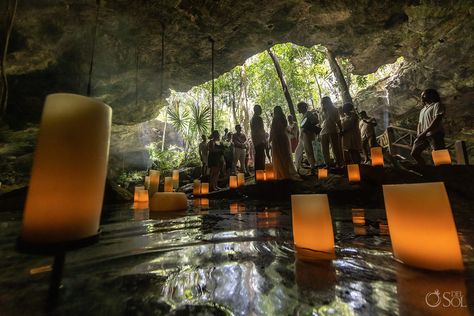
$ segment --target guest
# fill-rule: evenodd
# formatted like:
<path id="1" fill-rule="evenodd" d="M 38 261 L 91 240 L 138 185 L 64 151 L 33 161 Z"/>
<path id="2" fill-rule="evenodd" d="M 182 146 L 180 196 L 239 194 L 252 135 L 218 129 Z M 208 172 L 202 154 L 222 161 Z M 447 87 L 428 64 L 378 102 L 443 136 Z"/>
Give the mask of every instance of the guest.
<path id="1" fill-rule="evenodd" d="M 362 149 L 364 156 L 364 163 L 370 163 L 370 148 L 378 146 L 375 133 L 375 127 L 377 124 L 375 118 L 369 117 L 365 111 L 361 111 L 359 114 L 361 120 L 360 121 L 359 126 L 361 134 L 362 142 Z"/>
<path id="2" fill-rule="evenodd" d="M 269 162 L 273 161 L 272 160 L 271 156 L 272 146 L 270 140 L 270 134 L 267 132 L 265 132 L 265 151 L 266 157 L 267 157 Z"/>
<path id="3" fill-rule="evenodd" d="M 294 153 L 298 144 L 298 141 L 299 135 L 297 122 L 295 120 L 292 115 L 288 115 L 288 133 L 290 140 L 291 152 Z"/>
<path id="4" fill-rule="evenodd" d="M 419 165 L 424 165 L 425 161 L 421 156 L 422 152 L 431 145 L 432 150 L 439 150 L 445 148 L 444 135 L 444 131 L 442 123 L 442 120 L 445 114 L 445 108 L 437 91 L 433 89 L 427 89 L 422 92 L 421 99 L 423 106 L 420 112 L 417 130 L 418 135 L 414 142 L 411 154 Z"/>
<path id="5" fill-rule="evenodd" d="M 225 162 L 225 175 L 229 177 L 232 173 L 232 169 L 234 158 L 234 146 L 232 140 L 232 133 L 228 132 L 227 136 L 223 142 L 224 150 L 223 154 Z"/>
<path id="6" fill-rule="evenodd" d="M 359 127 L 359 122 L 357 114 L 354 109 L 353 104 L 349 103 L 345 103 L 342 108 L 343 114 L 341 125 L 342 123 L 342 147 L 344 151 L 344 159 L 346 164 L 359 164 L 361 161 L 360 152 L 362 148 L 361 135 Z"/>
<path id="7" fill-rule="evenodd" d="M 219 177 L 219 173 L 221 165 L 220 166 L 223 155 L 223 146 L 219 143 L 220 135 L 218 131 L 214 130 L 211 135 L 210 142 L 209 140 L 208 146 L 209 150 L 208 163 L 210 170 L 210 191 L 220 190 L 217 186 Z"/>
<path id="8" fill-rule="evenodd" d="M 242 133 L 242 129 L 240 125 L 239 124 L 235 126 L 236 134 L 235 132 L 232 136 L 232 142 L 234 147 L 234 151 L 232 171 L 235 175 L 237 172 L 237 170 L 236 165 L 239 160 L 241 172 L 246 173 L 247 173 L 245 161 L 246 151 L 246 143 L 247 139 L 246 135 Z"/>
<path id="9" fill-rule="evenodd" d="M 328 167 L 332 165 L 330 157 L 329 148 L 330 144 L 332 150 L 333 156 L 335 160 L 335 164 L 337 167 L 341 167 L 344 165 L 343 160 L 341 149 L 341 144 L 340 139 L 338 134 L 342 129 L 339 113 L 337 109 L 333 104 L 329 97 L 323 97 L 321 101 L 321 113 L 320 113 L 322 122 L 321 125 L 320 139 L 322 152 L 325 164 Z"/>
<path id="10" fill-rule="evenodd" d="M 314 114 L 308 110 L 308 104 L 304 102 L 299 102 L 297 105 L 298 112 L 302 114 L 301 126 L 299 135 L 299 141 L 296 149 L 295 160 L 297 173 L 301 166 L 303 151 L 305 152 L 311 168 L 311 174 L 315 174 L 315 159 L 312 144 L 316 136 L 314 127 L 319 124 L 318 118 Z"/>
<path id="11" fill-rule="evenodd" d="M 207 139 L 205 135 L 202 135 L 202 140 L 200 144 L 199 145 L 199 156 L 201 161 L 202 167 L 202 171 L 201 169 L 202 175 L 202 176 L 206 176 L 208 172 L 208 148 Z"/>
<path id="12" fill-rule="evenodd" d="M 274 112 L 270 134 L 270 141 L 272 145 L 272 157 L 273 167 L 276 179 L 300 179 L 293 164 L 290 144 L 287 130 L 288 124 L 282 109 L 279 105 L 274 108 Z"/>
<path id="13" fill-rule="evenodd" d="M 255 155 L 254 166 L 254 170 L 265 170 L 265 146 L 266 140 L 263 120 L 261 116 L 262 110 L 260 105 L 254 105 L 254 113 L 250 123 L 251 131 L 251 136 L 254 147 Z"/>

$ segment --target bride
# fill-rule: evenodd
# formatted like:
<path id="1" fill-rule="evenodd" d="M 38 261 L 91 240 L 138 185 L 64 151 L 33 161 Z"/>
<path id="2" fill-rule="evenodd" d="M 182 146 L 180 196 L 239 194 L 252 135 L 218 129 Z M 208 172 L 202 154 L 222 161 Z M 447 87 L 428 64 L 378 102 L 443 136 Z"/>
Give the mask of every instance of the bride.
<path id="1" fill-rule="evenodd" d="M 288 123 L 284 113 L 280 106 L 276 106 L 274 109 L 273 117 L 270 134 L 270 140 L 272 144 L 272 157 L 274 170 L 276 179 L 286 179 L 301 180 L 295 169 L 292 159 L 290 144 L 287 129 Z"/>

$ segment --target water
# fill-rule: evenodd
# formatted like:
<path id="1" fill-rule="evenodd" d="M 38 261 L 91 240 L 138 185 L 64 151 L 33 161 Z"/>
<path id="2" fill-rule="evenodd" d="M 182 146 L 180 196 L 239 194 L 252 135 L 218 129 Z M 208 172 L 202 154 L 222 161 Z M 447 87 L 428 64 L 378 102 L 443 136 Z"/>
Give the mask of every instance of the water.
<path id="1" fill-rule="evenodd" d="M 258 202 L 215 204 L 212 200 L 209 206 L 191 205 L 189 211 L 172 214 L 151 214 L 147 211 L 134 211 L 127 205 L 108 207 L 103 214 L 102 233 L 99 243 L 67 254 L 61 294 L 57 306 L 48 313 L 55 315 L 159 315 L 163 314 L 282 315 L 288 314 L 311 315 L 423 315 L 439 313 L 449 315 L 469 315 L 468 307 L 457 306 L 432 308 L 426 302 L 427 294 L 436 290 L 449 293 L 453 305 L 457 304 L 460 291 L 462 305 L 471 306 L 474 264 L 472 245 L 474 238 L 472 220 L 458 221 L 459 235 L 467 271 L 459 274 L 425 272 L 404 266 L 393 259 L 384 210 L 376 209 L 357 210 L 354 215 L 351 209 L 332 209 L 336 248 L 336 259 L 328 262 L 308 263 L 296 260 L 293 246 L 290 208 L 288 204 L 265 204 Z M 14 247 L 20 228 L 20 213 L 0 213 L 0 255 L 0 315 L 45 315 L 49 272 L 44 272 L 52 262 L 52 257 L 18 253 Z"/>

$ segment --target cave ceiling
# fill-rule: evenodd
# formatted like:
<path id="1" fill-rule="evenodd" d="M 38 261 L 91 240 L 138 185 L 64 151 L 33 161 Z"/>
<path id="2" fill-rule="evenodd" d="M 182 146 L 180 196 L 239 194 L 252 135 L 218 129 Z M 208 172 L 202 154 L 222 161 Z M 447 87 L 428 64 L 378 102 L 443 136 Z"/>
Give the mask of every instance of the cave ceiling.
<path id="1" fill-rule="evenodd" d="M 247 58 L 278 43 L 290 42 L 306 46 L 321 44 L 331 49 L 339 56 L 349 57 L 357 74 L 372 73 L 381 65 L 393 62 L 400 56 L 420 69 L 441 67 L 439 63 L 447 62 L 446 69 L 440 79 L 452 93 L 466 89 L 471 93 L 473 86 L 471 49 L 472 49 L 473 1 L 358 1 L 346 0 L 322 1 L 282 0 L 236 1 L 220 0 L 100 1 L 97 29 L 95 38 L 96 1 L 72 1 L 22 0 L 19 4 L 8 51 L 6 67 L 10 85 L 9 117 L 25 121 L 37 121 L 45 95 L 54 92 L 86 93 L 92 47 L 95 37 L 94 64 L 92 78 L 92 95 L 111 105 L 114 110 L 113 122 L 117 124 L 133 124 L 155 118 L 161 106 L 160 101 L 170 88 L 181 92 L 211 79 L 211 37 L 215 43 L 215 70 L 217 76 L 243 63 Z M 459 63 L 443 60 L 450 51 L 448 45 L 459 48 L 457 58 Z M 467 83 L 452 83 L 449 78 L 465 71 Z M 405 72 L 412 82 L 433 77 L 428 74 L 421 77 Z M 446 54 L 437 60 L 433 55 Z M 164 56 L 161 40 L 164 34 Z M 160 62 L 164 58 L 164 68 Z"/>

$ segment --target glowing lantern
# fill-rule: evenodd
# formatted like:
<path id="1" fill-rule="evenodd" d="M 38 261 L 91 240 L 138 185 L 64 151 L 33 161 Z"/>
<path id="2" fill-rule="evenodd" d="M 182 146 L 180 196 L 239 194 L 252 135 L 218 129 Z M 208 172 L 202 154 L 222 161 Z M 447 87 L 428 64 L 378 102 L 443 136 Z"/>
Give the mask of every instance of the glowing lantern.
<path id="1" fill-rule="evenodd" d="M 173 192 L 173 184 L 172 177 L 165 177 L 164 188 L 164 192 Z"/>
<path id="2" fill-rule="evenodd" d="M 201 201 L 201 205 L 202 209 L 208 209 L 209 207 L 209 199 L 205 198 L 202 198 Z"/>
<path id="3" fill-rule="evenodd" d="M 432 153 L 432 158 L 435 166 L 444 165 L 450 165 L 451 163 L 451 159 L 449 151 L 446 149 L 442 149 L 444 150 L 433 150 Z"/>
<path id="4" fill-rule="evenodd" d="M 275 175 L 273 165 L 271 164 L 266 164 L 265 167 L 265 179 L 266 181 L 270 180 L 274 180 L 275 179 Z"/>
<path id="5" fill-rule="evenodd" d="M 463 270 L 463 263 L 457 233 L 448 197 L 443 182 L 435 183 L 408 184 L 396 185 L 384 185 L 383 188 L 385 204 L 392 245 L 395 257 L 406 264 L 421 268 L 433 270 Z"/>
<path id="6" fill-rule="evenodd" d="M 237 176 L 230 176 L 229 183 L 229 188 L 232 189 L 236 189 L 238 185 L 237 182 Z"/>
<path id="7" fill-rule="evenodd" d="M 148 190 L 144 190 L 143 187 L 135 187 L 134 200 L 134 209 L 147 209 L 149 206 L 149 201 Z"/>
<path id="8" fill-rule="evenodd" d="M 156 192 L 152 197 L 150 203 L 150 211 L 172 211 L 187 210 L 187 198 L 184 192 Z"/>
<path id="9" fill-rule="evenodd" d="M 351 183 L 360 182 L 360 176 L 359 165 L 357 164 L 349 164 L 348 166 L 347 164 L 347 169 L 349 181 Z"/>
<path id="10" fill-rule="evenodd" d="M 365 213 L 364 209 L 352 209 L 352 220 L 354 225 L 365 225 Z"/>
<path id="11" fill-rule="evenodd" d="M 379 234 L 382 235 L 389 235 L 389 229 L 388 224 L 384 223 L 379 223 Z"/>
<path id="12" fill-rule="evenodd" d="M 371 153 L 371 162 L 372 166 L 384 166 L 384 162 L 382 148 L 380 147 L 373 147 L 370 149 Z"/>
<path id="13" fill-rule="evenodd" d="M 172 175 L 173 188 L 176 189 L 179 187 L 179 170 L 173 170 Z"/>
<path id="14" fill-rule="evenodd" d="M 294 243 L 297 248 L 297 253 L 302 249 L 309 249 L 320 253 L 322 258 L 330 258 L 334 257 L 334 237 L 331 217 L 327 195 L 325 194 L 310 194 L 306 195 L 291 195 L 293 229 Z"/>
<path id="15" fill-rule="evenodd" d="M 201 186 L 201 195 L 207 195 L 209 192 L 209 183 L 202 183 Z"/>
<path id="16" fill-rule="evenodd" d="M 318 169 L 318 179 L 323 180 L 321 179 L 326 179 L 328 176 L 328 170 L 324 168 L 320 169 Z"/>
<path id="17" fill-rule="evenodd" d="M 234 203 L 236 202 L 230 204 L 230 214 L 234 214 L 238 213 L 238 209 L 239 207 L 238 203 Z"/>
<path id="18" fill-rule="evenodd" d="M 34 244 L 59 243 L 83 239 L 97 235 L 98 231 L 106 178 L 112 110 L 109 106 L 99 101 L 78 95 L 61 93 L 47 96 L 45 103 L 40 126 L 40 131 L 35 153 L 24 213 L 21 240 L 25 242 Z"/>
<path id="19" fill-rule="evenodd" d="M 160 171 L 156 170 L 150 170 L 149 173 L 149 177 L 150 181 L 149 186 L 149 195 L 152 196 L 156 192 L 158 192 L 158 190 L 160 179 Z"/>
<path id="20" fill-rule="evenodd" d="M 199 195 L 201 190 L 201 181 L 199 180 L 194 180 L 193 185 L 193 195 Z"/>
<path id="21" fill-rule="evenodd" d="M 144 182 L 144 186 L 146 190 L 147 189 L 148 191 L 150 184 L 150 178 L 149 176 L 145 176 Z"/>
<path id="22" fill-rule="evenodd" d="M 244 186 L 245 184 L 245 174 L 243 173 L 238 173 L 237 176 L 238 187 Z"/>
<path id="23" fill-rule="evenodd" d="M 256 181 L 264 181 L 265 179 L 265 171 L 263 170 L 256 170 Z"/>

